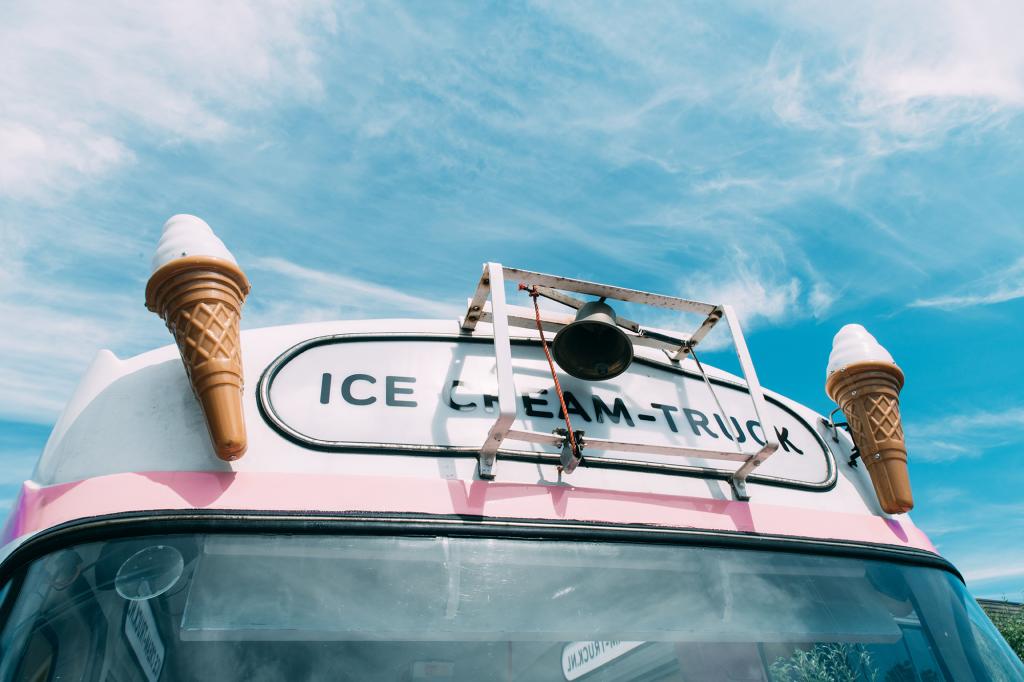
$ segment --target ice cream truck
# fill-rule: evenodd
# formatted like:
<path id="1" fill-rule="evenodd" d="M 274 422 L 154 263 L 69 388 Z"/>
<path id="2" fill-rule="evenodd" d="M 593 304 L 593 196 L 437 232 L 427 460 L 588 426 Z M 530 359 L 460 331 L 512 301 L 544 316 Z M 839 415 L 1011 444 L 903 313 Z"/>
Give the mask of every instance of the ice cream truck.
<path id="1" fill-rule="evenodd" d="M 202 220 L 176 215 L 164 225 L 145 302 L 165 322 L 176 343 L 126 360 L 101 350 L 71 398 L 5 524 L 0 567 L 0 681 L 340 680 L 531 681 L 1022 680 L 1024 668 L 966 590 L 961 576 L 905 514 L 913 505 L 898 404 L 904 373 L 863 326 L 841 329 L 829 363 L 821 413 L 761 387 L 741 327 L 729 302 L 702 302 L 487 263 L 457 320 L 374 319 L 238 330 L 250 283 L 235 259 Z M 701 362 L 706 334 L 718 326 L 732 339 L 740 372 L 732 374 Z M 648 320 L 693 319 L 686 331 L 669 331 Z"/>

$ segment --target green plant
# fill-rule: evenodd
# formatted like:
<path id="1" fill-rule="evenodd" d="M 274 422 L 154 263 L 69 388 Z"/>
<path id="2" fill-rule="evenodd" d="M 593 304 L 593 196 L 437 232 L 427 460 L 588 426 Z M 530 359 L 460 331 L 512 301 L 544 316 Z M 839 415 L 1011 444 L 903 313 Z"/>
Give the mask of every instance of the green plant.
<path id="1" fill-rule="evenodd" d="M 1011 615 L 992 615 L 992 621 L 1018 657 L 1024 660 L 1024 612 L 1018 612 L 1017 614 Z"/>
<path id="2" fill-rule="evenodd" d="M 861 681 L 876 682 L 877 674 L 867 650 L 861 646 L 836 643 L 817 644 L 807 650 L 798 649 L 788 658 L 781 657 L 772 663 L 769 670 L 772 682 L 856 682 Z"/>

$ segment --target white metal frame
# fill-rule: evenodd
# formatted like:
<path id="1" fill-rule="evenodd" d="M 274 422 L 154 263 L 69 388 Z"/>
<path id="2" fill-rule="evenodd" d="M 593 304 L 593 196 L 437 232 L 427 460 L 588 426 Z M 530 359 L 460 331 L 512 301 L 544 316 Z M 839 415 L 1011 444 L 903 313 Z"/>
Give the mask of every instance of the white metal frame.
<path id="1" fill-rule="evenodd" d="M 765 445 L 755 454 L 710 449 L 652 445 L 586 437 L 585 449 L 639 453 L 732 461 L 741 463 L 729 480 L 737 499 L 748 500 L 746 477 L 778 449 L 779 444 L 773 424 L 769 422 L 764 396 L 741 329 L 731 306 L 712 304 L 507 267 L 492 262 L 484 264 L 482 275 L 461 324 L 463 331 L 473 331 L 479 321 L 492 323 L 498 386 L 498 416 L 478 454 L 480 478 L 493 479 L 497 454 L 505 440 L 539 443 L 562 448 L 566 439 L 563 435 L 512 428 L 517 414 L 509 325 L 536 329 L 536 321 L 533 315 L 518 314 L 520 309 L 506 304 L 505 287 L 506 278 L 535 288 L 541 295 L 577 309 L 585 302 L 562 292 L 578 293 L 706 316 L 694 333 L 676 338 L 647 330 L 631 320 L 618 318 L 619 325 L 625 329 L 633 344 L 663 349 L 673 361 L 678 361 L 690 353 L 722 318 L 727 322 L 756 416 L 763 427 Z M 568 322 L 549 318 L 541 320 L 545 331 L 556 332 Z"/>

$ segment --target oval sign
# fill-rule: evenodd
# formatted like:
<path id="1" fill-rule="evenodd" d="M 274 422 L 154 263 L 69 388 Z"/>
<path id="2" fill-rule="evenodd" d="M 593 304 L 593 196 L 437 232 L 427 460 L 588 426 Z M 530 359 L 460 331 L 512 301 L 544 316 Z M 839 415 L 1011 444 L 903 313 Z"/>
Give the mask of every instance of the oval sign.
<path id="1" fill-rule="evenodd" d="M 320 450 L 385 450 L 467 454 L 478 452 L 498 414 L 495 356 L 490 339 L 473 337 L 344 335 L 313 339 L 295 346 L 275 360 L 261 377 L 258 394 L 262 414 L 275 429 L 297 443 Z M 763 443 L 764 433 L 745 387 L 727 381 L 711 379 L 722 411 L 701 377 L 673 366 L 638 358 L 627 372 L 611 381 L 587 382 L 559 375 L 573 429 L 583 430 L 588 437 L 638 443 L 737 451 L 753 455 Z M 833 455 L 817 432 L 791 408 L 767 395 L 769 416 L 782 446 L 750 480 L 818 490 L 834 485 L 836 475 Z M 513 427 L 548 433 L 564 424 L 546 359 L 538 342 L 514 339 L 512 348 L 518 415 Z M 592 450 L 586 453 L 586 465 L 700 475 L 729 475 L 736 469 L 719 460 Z M 500 456 L 555 462 L 558 453 L 543 445 L 508 441 Z"/>

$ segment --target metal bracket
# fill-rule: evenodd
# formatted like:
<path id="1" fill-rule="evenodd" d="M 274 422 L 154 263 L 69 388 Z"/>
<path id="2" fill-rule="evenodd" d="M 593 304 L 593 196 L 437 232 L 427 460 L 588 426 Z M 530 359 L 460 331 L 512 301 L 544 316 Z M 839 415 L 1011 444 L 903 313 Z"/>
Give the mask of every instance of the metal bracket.
<path id="1" fill-rule="evenodd" d="M 516 406 L 511 357 L 511 344 L 509 335 L 506 309 L 503 270 L 500 264 L 488 263 L 485 268 L 463 327 L 472 320 L 474 327 L 481 314 L 485 297 L 490 294 L 493 316 L 494 341 L 498 387 L 499 415 L 489 431 L 486 439 L 480 450 L 478 470 L 480 479 L 493 480 L 497 452 L 516 417 Z M 479 300 L 474 309 L 474 303 Z"/>
<path id="2" fill-rule="evenodd" d="M 842 409 L 838 407 L 829 413 L 828 418 L 822 417 L 820 418 L 822 423 L 829 428 L 831 435 L 833 441 L 837 443 L 839 442 L 837 425 L 834 420 L 835 414 Z"/>
<path id="3" fill-rule="evenodd" d="M 686 340 L 668 335 L 652 330 L 640 328 L 640 333 L 628 335 L 634 346 L 641 346 L 663 350 L 671 357 Z M 532 331 L 536 330 L 536 323 L 535 312 L 530 308 L 507 304 L 506 308 L 509 327 L 524 328 Z M 541 323 L 545 332 L 554 335 L 561 329 L 573 321 L 573 316 L 541 311 Z M 492 306 L 485 302 L 477 320 L 479 322 L 489 323 L 493 322 L 493 315 Z"/>
<path id="4" fill-rule="evenodd" d="M 763 426 L 765 442 L 761 449 L 747 460 L 729 479 L 738 500 L 748 499 L 745 482 L 747 477 L 753 469 L 759 466 L 780 448 L 774 425 L 767 422 L 767 410 L 762 388 L 757 377 L 747 345 L 734 311 L 730 305 L 723 305 L 720 309 L 728 324 L 738 358 L 749 392 L 757 419 Z"/>
<path id="5" fill-rule="evenodd" d="M 564 473 L 569 474 L 573 473 L 582 460 L 582 455 L 578 455 L 573 452 L 568 430 L 563 428 L 557 428 L 552 432 L 563 439 L 562 448 L 560 456 L 560 465 Z M 584 431 L 574 430 L 573 435 L 579 452 L 582 453 L 585 444 L 584 439 Z"/>
<path id="6" fill-rule="evenodd" d="M 676 361 L 680 361 L 711 331 L 724 314 L 724 308 L 716 306 L 709 313 L 698 329 L 692 334 L 685 344 L 682 344 L 672 359 Z"/>
<path id="7" fill-rule="evenodd" d="M 748 492 L 745 479 L 737 479 L 735 476 L 729 479 L 730 486 L 733 492 L 735 498 L 739 501 L 750 501 L 750 496 Z"/>
<path id="8" fill-rule="evenodd" d="M 838 431 L 838 427 L 845 427 L 849 432 L 849 427 L 848 423 L 836 423 L 834 419 L 835 415 L 842 409 L 839 406 L 829 413 L 828 417 L 820 417 L 820 422 L 830 430 L 832 440 L 837 443 L 839 442 Z M 851 452 L 848 462 L 848 465 L 853 468 L 857 467 L 856 459 L 860 458 L 860 453 L 856 443 L 852 443 Z"/>
<path id="9" fill-rule="evenodd" d="M 511 428 L 517 415 L 509 326 L 532 327 L 536 322 L 507 305 L 505 297 L 505 278 L 533 287 L 543 296 L 577 309 L 585 303 L 563 291 L 606 298 L 706 316 L 694 333 L 680 338 L 645 329 L 632 320 L 619 318 L 620 326 L 632 333 L 628 335 L 633 344 L 664 349 L 676 362 L 690 353 L 723 317 L 727 322 L 756 416 L 764 431 L 765 443 L 759 451 L 751 455 L 741 452 L 623 442 L 603 439 L 588 439 L 588 449 L 736 461 L 742 463 L 729 479 L 736 500 L 749 500 L 746 481 L 748 475 L 780 448 L 774 426 L 769 422 L 764 395 L 735 313 L 730 305 L 717 305 L 502 266 L 498 263 L 485 263 L 481 277 L 461 324 L 463 331 L 472 332 L 481 320 L 492 323 L 496 364 L 499 413 L 480 449 L 478 471 L 481 479 L 494 479 L 497 453 L 505 440 L 539 443 L 561 448 L 561 461 L 565 474 L 574 471 L 583 459 L 571 452 L 566 431 L 562 429 L 547 433 Z M 545 330 L 557 330 L 566 323 L 542 320 Z"/>

